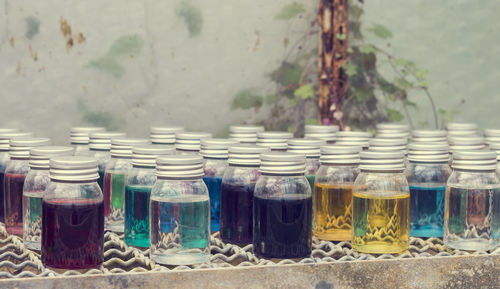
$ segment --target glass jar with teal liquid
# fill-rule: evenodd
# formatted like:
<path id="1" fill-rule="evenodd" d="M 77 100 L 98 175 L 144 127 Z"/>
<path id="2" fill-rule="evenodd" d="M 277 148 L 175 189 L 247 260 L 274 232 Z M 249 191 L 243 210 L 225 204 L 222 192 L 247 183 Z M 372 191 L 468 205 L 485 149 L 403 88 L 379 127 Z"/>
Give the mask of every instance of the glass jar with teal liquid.
<path id="1" fill-rule="evenodd" d="M 124 239 L 127 244 L 133 246 L 147 248 L 149 245 L 149 231 L 150 227 L 149 218 L 149 210 L 151 189 L 156 180 L 156 159 L 160 156 L 174 154 L 174 148 L 170 146 L 148 145 L 146 146 L 136 146 L 132 149 L 133 153 L 132 160 L 132 169 L 128 170 L 125 191 L 125 216 Z"/>
<path id="2" fill-rule="evenodd" d="M 320 166 L 320 146 L 327 144 L 324 140 L 308 138 L 301 139 L 289 139 L 287 152 L 302 154 L 306 156 L 306 165 L 305 176 L 309 183 L 312 191 L 314 187 L 315 176 Z"/>

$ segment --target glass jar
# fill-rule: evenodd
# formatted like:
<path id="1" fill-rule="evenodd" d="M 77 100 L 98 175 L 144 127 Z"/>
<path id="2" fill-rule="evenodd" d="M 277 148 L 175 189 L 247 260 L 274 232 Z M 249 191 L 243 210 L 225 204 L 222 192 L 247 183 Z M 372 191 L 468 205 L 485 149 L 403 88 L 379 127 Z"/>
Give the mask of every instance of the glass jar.
<path id="1" fill-rule="evenodd" d="M 261 174 L 255 186 L 253 204 L 253 246 L 255 255 L 267 258 L 302 258 L 310 256 L 312 248 L 312 196 L 309 184 L 304 174 L 305 168 L 305 159 L 303 155 L 285 152 L 262 153 L 260 169 Z"/>
<path id="2" fill-rule="evenodd" d="M 273 131 L 265 131 L 257 133 L 257 145 L 268 147 L 272 151 L 282 152 L 286 152 L 287 148 L 287 141 L 292 138 L 293 138 L 293 134 L 289 132 Z"/>
<path id="3" fill-rule="evenodd" d="M 50 159 L 50 182 L 43 195 L 42 206 L 42 233 L 41 256 L 42 262 L 45 266 L 60 269 L 80 269 L 99 268 L 104 261 L 104 205 L 102 193 L 96 181 L 98 177 L 98 171 L 97 162 L 94 158 L 78 156 L 61 156 Z"/>
<path id="4" fill-rule="evenodd" d="M 104 132 L 106 128 L 102 127 L 72 127 L 70 133 L 70 141 L 75 150 L 75 155 L 90 156 L 92 155 L 89 149 L 89 134 L 95 132 Z"/>
<path id="5" fill-rule="evenodd" d="M 446 183 L 451 173 L 451 170 L 448 163 L 449 154 L 447 145 L 441 145 L 437 143 L 413 143 L 409 145 L 409 164 L 407 170 L 407 178 L 410 190 L 410 235 L 417 237 L 443 237 L 444 213 L 444 204 L 446 187 Z"/>
<path id="6" fill-rule="evenodd" d="M 305 125 L 305 133 L 304 137 L 307 138 L 320 139 L 324 141 L 328 144 L 334 144 L 336 141 L 336 134 L 339 130 L 339 126 L 333 125 Z"/>
<path id="7" fill-rule="evenodd" d="M 263 126 L 245 125 L 231 125 L 229 129 L 230 133 L 229 138 L 245 144 L 256 144 L 257 140 L 257 133 L 265 131 Z"/>
<path id="8" fill-rule="evenodd" d="M 25 133 L 13 132 L 11 133 L 8 132 L 4 133 L 0 133 L 0 222 L 4 222 L 4 178 L 5 170 L 10 160 L 9 153 L 9 143 L 11 138 L 26 137 L 33 137 L 33 133 Z"/>
<path id="9" fill-rule="evenodd" d="M 220 236 L 223 242 L 244 245 L 252 243 L 253 237 L 253 204 L 254 188 L 259 176 L 260 154 L 266 152 L 270 152 L 269 148 L 253 145 L 241 145 L 228 148 L 229 153 L 228 166 L 224 173 L 221 186 L 220 209 Z"/>
<path id="10" fill-rule="evenodd" d="M 102 191 L 105 190 L 103 186 L 105 169 L 107 163 L 111 158 L 110 150 L 111 148 L 111 139 L 119 137 L 125 137 L 125 133 L 117 132 L 98 132 L 94 133 L 89 133 L 89 143 L 90 155 L 97 159 L 98 163 L 99 175 L 98 183 Z"/>
<path id="11" fill-rule="evenodd" d="M 352 237 L 352 191 L 354 182 L 359 172 L 359 152 L 363 149 L 360 147 L 353 147 L 333 145 L 321 146 L 321 155 L 320 159 L 321 165 L 317 173 L 313 193 L 313 210 L 314 214 L 313 233 L 316 237 L 322 240 L 341 241 L 350 241 Z"/>
<path id="12" fill-rule="evenodd" d="M 157 159 L 157 180 L 152 188 L 150 206 L 150 217 L 151 221 L 150 236 L 150 256 L 156 263 L 171 265 L 186 265 L 209 262 L 210 258 L 210 214 L 208 190 L 202 179 L 203 173 L 203 160 L 201 156 L 179 155 L 161 157 Z"/>
<path id="13" fill-rule="evenodd" d="M 203 180 L 208 188 L 210 200 L 210 224 L 211 232 L 218 232 L 220 227 L 220 200 L 222 177 L 228 165 L 227 163 L 228 157 L 228 148 L 239 144 L 236 140 L 224 139 L 203 139 L 201 142 L 201 147 L 200 154 L 204 160 L 204 173 Z"/>
<path id="14" fill-rule="evenodd" d="M 122 137 L 112 139 L 111 144 L 111 158 L 106 164 L 103 186 L 105 217 L 105 229 L 120 233 L 124 231 L 124 202 L 126 178 L 128 171 L 132 169 L 132 147 L 149 144 L 149 140 L 145 139 L 131 138 Z"/>
<path id="15" fill-rule="evenodd" d="M 201 138 L 202 139 L 212 138 L 212 134 L 208 133 L 198 132 L 182 132 L 176 134 L 176 154 L 181 155 L 199 155 Z"/>
<path id="16" fill-rule="evenodd" d="M 46 138 L 15 138 L 10 140 L 10 160 L 5 171 L 4 180 L 4 203 L 5 225 L 8 233 L 19 236 L 23 236 L 23 187 L 26 176 L 29 171 L 29 150 L 33 147 L 48 145 L 50 143 L 50 139 Z"/>
<path id="17" fill-rule="evenodd" d="M 447 185 L 445 209 L 445 219 L 444 244 L 448 247 L 453 249 L 481 251 L 492 250 L 499 246 L 500 242 L 500 181 L 496 171 L 496 153 L 491 151 L 457 151 L 453 153 L 452 173 L 448 180 Z"/>
<path id="18" fill-rule="evenodd" d="M 400 253 L 409 249 L 409 230 L 410 198 L 408 182 L 404 173 L 404 165 L 403 152 L 384 152 L 362 151 L 360 155 L 360 172 L 354 183 L 352 205 L 353 231 L 352 246 L 357 252 L 378 254 L 393 253 Z"/>
<path id="19" fill-rule="evenodd" d="M 127 177 L 125 189 L 125 218 L 124 239 L 127 245 L 145 248 L 149 247 L 149 231 L 150 227 L 149 218 L 149 210 L 151 189 L 156 180 L 155 170 L 156 160 L 159 156 L 174 154 L 174 147 L 155 145 L 148 145 L 146 146 L 133 146 L 132 167 L 127 173 Z"/>
<path id="20" fill-rule="evenodd" d="M 49 159 L 56 156 L 72 156 L 74 152 L 74 147 L 58 146 L 41 146 L 31 149 L 30 154 L 29 165 L 30 169 L 25 179 L 23 189 L 23 203 L 22 207 L 23 213 L 23 243 L 28 249 L 35 250 L 40 250 L 41 246 L 41 242 L 42 210 L 41 210 L 43 194 L 50 181 L 49 174 Z"/>
<path id="21" fill-rule="evenodd" d="M 320 166 L 320 160 L 319 162 L 320 154 L 320 146 L 321 146 L 327 143 L 324 140 L 307 138 L 301 139 L 290 139 L 288 142 L 288 147 L 287 151 L 293 153 L 304 154 L 306 157 L 306 166 L 305 175 L 310 185 L 312 191 L 314 187 L 315 176 Z"/>
<path id="22" fill-rule="evenodd" d="M 165 145 L 174 146 L 176 141 L 176 134 L 184 132 L 184 128 L 183 127 L 173 126 L 154 126 L 150 128 L 150 139 L 152 143 L 152 144 Z"/>

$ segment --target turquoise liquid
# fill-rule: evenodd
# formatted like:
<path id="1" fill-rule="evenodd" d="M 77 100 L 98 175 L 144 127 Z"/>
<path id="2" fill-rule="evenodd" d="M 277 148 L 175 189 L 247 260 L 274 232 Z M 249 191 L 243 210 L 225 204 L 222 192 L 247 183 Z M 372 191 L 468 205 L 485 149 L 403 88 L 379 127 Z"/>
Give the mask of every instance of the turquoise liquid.
<path id="1" fill-rule="evenodd" d="M 124 237 L 126 244 L 134 246 L 147 248 L 149 245 L 149 211 L 151 187 L 144 187 L 126 186 L 125 191 L 125 226 Z"/>
<path id="2" fill-rule="evenodd" d="M 315 175 L 306 175 L 306 179 L 307 179 L 309 183 L 311 188 L 311 192 L 315 191 L 314 190 Z"/>
<path id="3" fill-rule="evenodd" d="M 410 186 L 410 235 L 417 237 L 443 237 L 444 231 L 445 196 L 446 188 L 445 186 L 434 187 L 416 186 Z"/>
<path id="4" fill-rule="evenodd" d="M 203 180 L 208 188 L 210 201 L 210 228 L 213 233 L 219 231 L 220 225 L 220 202 L 222 177 L 203 177 Z"/>

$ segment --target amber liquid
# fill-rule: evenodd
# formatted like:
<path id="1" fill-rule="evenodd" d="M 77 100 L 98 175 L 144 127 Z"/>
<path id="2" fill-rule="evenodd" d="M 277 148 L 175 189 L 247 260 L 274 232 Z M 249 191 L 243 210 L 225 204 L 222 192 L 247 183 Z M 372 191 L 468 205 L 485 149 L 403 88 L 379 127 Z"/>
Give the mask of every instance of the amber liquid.
<path id="1" fill-rule="evenodd" d="M 323 240 L 340 241 L 350 241 L 352 237 L 352 184 L 340 185 L 319 184 L 315 182 L 314 189 L 314 215 L 313 234 L 318 238 Z"/>
<path id="2" fill-rule="evenodd" d="M 360 252 L 380 254 L 389 253 L 400 253 L 406 251 L 409 247 L 409 219 L 410 193 L 388 193 L 384 195 L 362 194 L 353 192 L 353 237 L 352 244 L 354 249 Z"/>

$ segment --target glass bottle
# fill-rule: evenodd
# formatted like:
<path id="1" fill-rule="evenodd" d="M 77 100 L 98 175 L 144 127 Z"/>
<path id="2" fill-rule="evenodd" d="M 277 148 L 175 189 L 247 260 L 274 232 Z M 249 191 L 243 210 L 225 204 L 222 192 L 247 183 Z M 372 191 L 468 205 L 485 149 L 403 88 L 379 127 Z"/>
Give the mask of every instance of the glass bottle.
<path id="1" fill-rule="evenodd" d="M 104 132 L 106 128 L 102 127 L 72 127 L 70 133 L 70 140 L 71 144 L 75 149 L 75 155 L 90 156 L 92 155 L 89 149 L 89 134 L 95 132 Z"/>
<path id="2" fill-rule="evenodd" d="M 42 231 L 41 258 L 44 266 L 61 269 L 80 269 L 99 268 L 103 262 L 104 256 L 104 205 L 102 193 L 96 181 L 98 177 L 97 161 L 93 157 L 73 156 L 58 156 L 50 159 L 50 182 L 43 195 L 42 206 Z"/>
<path id="3" fill-rule="evenodd" d="M 29 171 L 29 152 L 32 147 L 43 146 L 50 144 L 50 139 L 46 138 L 15 138 L 10 140 L 10 160 L 5 171 L 4 180 L 4 209 L 6 230 L 9 234 L 13 234 L 19 236 L 23 236 L 23 205 L 23 187 L 26 176 Z"/>
<path id="4" fill-rule="evenodd" d="M 273 131 L 265 131 L 257 133 L 257 145 L 268 147 L 271 151 L 286 152 L 287 148 L 287 141 L 292 138 L 293 138 L 293 134 L 289 132 Z"/>
<path id="5" fill-rule="evenodd" d="M 202 139 L 212 138 L 212 134 L 208 133 L 198 132 L 182 132 L 176 134 L 176 154 L 183 155 L 199 155 L 201 138 Z"/>
<path id="6" fill-rule="evenodd" d="M 256 144 L 257 140 L 257 133 L 265 131 L 263 126 L 245 125 L 231 125 L 229 129 L 230 133 L 229 138 L 237 141 L 244 144 Z"/>
<path id="7" fill-rule="evenodd" d="M 322 240 L 341 241 L 350 241 L 352 237 L 352 193 L 354 181 L 359 173 L 359 152 L 363 149 L 360 147 L 355 147 L 331 145 L 321 147 L 320 167 L 316 175 L 316 179 L 313 192 L 313 210 L 314 214 L 313 233 L 316 237 Z"/>
<path id="8" fill-rule="evenodd" d="M 453 249 L 481 251 L 492 250 L 499 246 L 500 242 L 500 181 L 496 171 L 496 153 L 492 151 L 457 151 L 453 153 L 452 173 L 448 180 L 447 185 L 445 204 L 444 242 L 446 246 Z"/>
<path id="9" fill-rule="evenodd" d="M 201 156 L 189 155 L 160 156 L 157 160 L 157 180 L 152 188 L 150 206 L 150 256 L 156 263 L 171 265 L 186 265 L 209 262 L 210 258 L 210 214 L 208 190 L 202 179 L 203 173 L 203 160 Z"/>
<path id="10" fill-rule="evenodd" d="M 444 227 L 444 210 L 446 183 L 451 173 L 451 170 L 448 163 L 449 156 L 448 151 L 448 146 L 444 144 L 434 143 L 417 143 L 409 144 L 409 164 L 407 170 L 407 178 L 410 190 L 410 235 L 418 237 L 443 237 Z"/>
<path id="11" fill-rule="evenodd" d="M 360 155 L 360 172 L 354 183 L 352 204 L 353 210 L 353 231 L 352 246 L 357 252 L 380 254 L 405 252 L 409 247 L 409 230 L 410 198 L 408 182 L 404 173 L 404 165 L 403 152 L 384 152 L 362 151 Z"/>
<path id="12" fill-rule="evenodd" d="M 201 147 L 200 154 L 204 159 L 204 173 L 203 180 L 208 188 L 210 200 L 210 224 L 211 232 L 218 232 L 220 225 L 220 200 L 222 177 L 228 165 L 227 163 L 228 157 L 228 147 L 240 144 L 235 140 L 213 138 L 215 139 L 205 139 L 201 140 Z"/>
<path id="13" fill-rule="evenodd" d="M 254 188 L 259 176 L 260 154 L 271 151 L 265 147 L 254 145 L 241 145 L 228 148 L 229 153 L 228 166 L 224 173 L 221 186 L 220 209 L 220 236 L 223 242 L 244 245 L 252 243 L 253 237 L 253 206 Z"/>
<path id="14" fill-rule="evenodd" d="M 10 160 L 9 153 L 9 143 L 11 138 L 26 137 L 33 137 L 33 134 L 28 132 L 28 133 L 13 132 L 11 133 L 7 132 L 5 133 L 0 133 L 0 222 L 4 222 L 4 178 L 5 170 Z"/>
<path id="15" fill-rule="evenodd" d="M 306 157 L 306 168 L 305 175 L 310 185 L 312 191 L 314 187 L 315 176 L 320 166 L 320 146 L 321 146 L 327 143 L 324 140 L 318 139 L 305 138 L 301 139 L 298 138 L 294 139 L 290 139 L 288 142 L 288 147 L 287 151 L 293 153 L 304 154 Z"/>
<path id="16" fill-rule="evenodd" d="M 169 146 L 151 145 L 145 146 L 137 146 L 133 147 L 132 163 L 133 167 L 128 171 L 125 192 L 125 222 L 124 237 L 125 241 L 128 245 L 145 248 L 149 247 L 149 231 L 150 227 L 149 218 L 149 210 L 151 189 L 156 180 L 155 170 L 156 160 L 159 156 L 174 154 L 174 147 Z"/>
<path id="17" fill-rule="evenodd" d="M 98 184 L 102 191 L 104 190 L 103 184 L 104 180 L 104 176 L 106 164 L 111 158 L 110 150 L 111 148 L 111 139 L 119 137 L 125 137 L 125 133 L 119 132 L 98 132 L 94 133 L 89 133 L 89 143 L 90 155 L 97 159 L 98 163 L 99 175 Z"/>
<path id="18" fill-rule="evenodd" d="M 150 139 L 152 143 L 153 144 L 174 146 L 176 141 L 176 134 L 184 132 L 184 128 L 183 127 L 173 126 L 152 126 L 150 129 Z"/>
<path id="19" fill-rule="evenodd" d="M 106 163 L 105 170 L 103 187 L 105 215 L 105 229 L 120 233 L 124 231 L 124 202 L 126 178 L 128 172 L 132 167 L 132 147 L 149 144 L 149 140 L 145 139 L 131 138 L 122 137 L 120 138 L 115 138 L 111 140 L 111 159 Z"/>
<path id="20" fill-rule="evenodd" d="M 310 256 L 312 248 L 312 196 L 309 184 L 304 174 L 305 170 L 305 159 L 303 155 L 285 152 L 262 153 L 260 169 L 261 174 L 255 186 L 253 205 L 253 246 L 255 255 L 267 258 L 302 258 Z"/>
<path id="21" fill-rule="evenodd" d="M 49 174 L 49 159 L 56 156 L 72 156 L 75 148 L 67 146 L 41 146 L 30 149 L 30 154 L 29 165 L 30 169 L 25 179 L 23 189 L 23 242 L 26 248 L 33 250 L 40 250 L 41 244 L 42 208 L 41 210 L 43 194 L 50 181 Z"/>
<path id="22" fill-rule="evenodd" d="M 305 136 L 303 137 L 307 138 L 320 139 L 324 141 L 328 144 L 334 144 L 336 141 L 336 135 L 339 130 L 339 126 L 333 125 L 305 125 Z"/>

